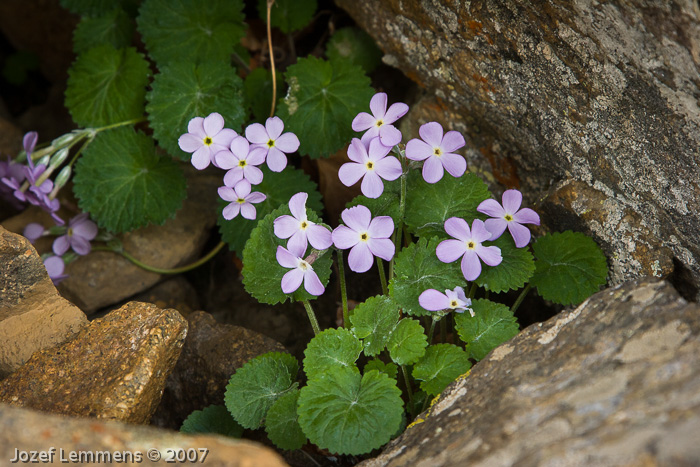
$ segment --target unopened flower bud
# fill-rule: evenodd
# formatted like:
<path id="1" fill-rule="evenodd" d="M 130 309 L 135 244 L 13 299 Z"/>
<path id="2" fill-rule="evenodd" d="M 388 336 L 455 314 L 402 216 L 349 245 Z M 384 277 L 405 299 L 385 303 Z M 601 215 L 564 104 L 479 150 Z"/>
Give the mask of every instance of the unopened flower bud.
<path id="1" fill-rule="evenodd" d="M 50 155 L 48 154 L 40 158 L 36 164 L 38 167 L 38 165 L 42 165 L 47 166 L 50 160 Z"/>
<path id="2" fill-rule="evenodd" d="M 68 166 L 63 167 L 59 173 L 56 177 L 54 181 L 54 190 L 62 188 L 67 183 L 71 176 L 72 172 L 71 165 L 66 165 Z"/>
<path id="3" fill-rule="evenodd" d="M 63 135 L 57 138 L 52 141 L 51 145 L 56 148 L 61 148 L 66 146 L 79 136 L 79 134 L 72 132 Z"/>
<path id="4" fill-rule="evenodd" d="M 69 154 L 71 148 L 65 147 L 56 152 L 50 159 L 49 168 L 55 168 L 61 165 L 67 158 Z"/>

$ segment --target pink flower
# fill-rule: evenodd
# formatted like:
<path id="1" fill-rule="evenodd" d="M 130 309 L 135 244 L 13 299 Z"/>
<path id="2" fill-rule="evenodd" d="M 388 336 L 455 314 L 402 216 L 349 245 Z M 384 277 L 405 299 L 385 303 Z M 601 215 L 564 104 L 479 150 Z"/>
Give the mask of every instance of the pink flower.
<path id="1" fill-rule="evenodd" d="M 226 201 L 232 202 L 224 208 L 222 214 L 225 220 L 229 220 L 233 219 L 240 213 L 245 218 L 251 220 L 255 219 L 256 215 L 256 210 L 252 203 L 259 203 L 267 199 L 265 194 L 258 192 L 251 192 L 251 185 L 247 180 L 242 180 L 232 188 L 227 186 L 217 188 L 220 197 Z"/>
<path id="2" fill-rule="evenodd" d="M 291 248 L 291 251 L 281 246 L 278 246 L 276 256 L 278 263 L 283 267 L 293 269 L 285 274 L 281 281 L 281 285 L 282 291 L 286 294 L 295 292 L 303 282 L 305 290 L 311 295 L 318 296 L 322 294 L 325 289 L 317 275 L 310 264 L 303 259 L 304 250 L 299 249 L 297 244 L 297 248 Z"/>
<path id="3" fill-rule="evenodd" d="M 265 126 L 258 123 L 252 124 L 245 129 L 246 138 L 257 147 L 264 148 L 268 167 L 275 172 L 280 172 L 287 166 L 287 159 L 285 153 L 292 153 L 298 150 L 300 144 L 297 136 L 293 133 L 289 132 L 282 134 L 284 127 L 283 121 L 278 117 L 271 117 L 266 120 Z"/>
<path id="4" fill-rule="evenodd" d="M 352 130 L 359 132 L 368 130 L 362 137 L 363 144 L 379 136 L 381 144 L 390 148 L 398 144 L 402 138 L 401 132 L 392 124 L 407 113 L 409 109 L 407 105 L 403 103 L 395 103 L 391 105 L 387 112 L 387 97 L 386 93 L 377 93 L 372 98 L 370 102 L 371 115 L 365 112 L 359 113 L 354 119 L 352 123 Z"/>
<path id="5" fill-rule="evenodd" d="M 490 266 L 495 266 L 501 263 L 502 259 L 500 247 L 492 246 L 483 246 L 482 242 L 491 239 L 491 233 L 485 229 L 483 220 L 475 219 L 470 230 L 469 226 L 464 219 L 453 217 L 446 220 L 444 225 L 446 233 L 455 238 L 442 241 L 436 249 L 436 254 L 439 260 L 446 263 L 454 262 L 461 257 L 461 269 L 466 280 L 473 281 L 480 275 L 482 269 L 481 261 Z"/>
<path id="6" fill-rule="evenodd" d="M 324 250 L 328 248 L 332 245 L 332 241 L 331 232 L 326 228 L 309 221 L 306 212 L 306 208 L 305 204 L 308 197 L 308 193 L 300 192 L 291 197 L 288 205 L 293 216 L 287 215 L 280 216 L 274 220 L 274 232 L 277 237 L 283 239 L 290 238 L 286 248 L 292 251 L 306 251 L 309 242 L 316 250 Z"/>
<path id="7" fill-rule="evenodd" d="M 90 241 L 94 239 L 98 232 L 98 227 L 94 222 L 89 220 L 89 213 L 83 213 L 74 217 L 68 222 L 67 229 L 65 234 L 56 238 L 53 243 L 53 251 L 57 256 L 61 256 L 67 252 L 69 248 L 79 255 L 87 255 L 91 250 L 91 246 Z"/>
<path id="8" fill-rule="evenodd" d="M 453 176 L 458 178 L 466 172 L 466 161 L 462 156 L 453 152 L 465 145 L 464 137 L 458 131 L 450 131 L 443 135 L 443 128 L 438 122 L 430 122 L 420 126 L 419 133 L 422 139 L 411 139 L 406 146 L 406 157 L 411 160 L 424 161 L 422 172 L 424 180 L 429 183 L 435 183 L 443 177 L 445 169 Z"/>
<path id="9" fill-rule="evenodd" d="M 59 256 L 48 256 L 43 262 L 49 276 L 53 280 L 54 285 L 59 285 L 57 284 L 68 277 L 68 275 L 64 274 L 65 264 L 63 259 Z"/>
<path id="10" fill-rule="evenodd" d="M 197 170 L 202 170 L 209 166 L 210 162 L 216 164 L 213 159 L 216 152 L 227 150 L 233 139 L 239 135 L 233 130 L 224 128 L 224 118 L 218 113 L 214 112 L 205 118 L 200 117 L 196 117 L 190 120 L 188 124 L 188 133 L 184 134 L 179 138 L 178 143 L 179 147 L 184 151 L 192 154 L 191 163 Z"/>
<path id="11" fill-rule="evenodd" d="M 540 225 L 540 219 L 537 213 L 531 209 L 527 208 L 520 209 L 522 201 L 522 195 L 518 190 L 513 189 L 504 191 L 502 198 L 502 205 L 492 199 L 488 199 L 480 203 L 476 210 L 493 217 L 485 221 L 485 227 L 492 235 L 490 240 L 494 240 L 500 237 L 507 227 L 513 238 L 517 248 L 521 248 L 525 246 L 529 243 L 531 236 L 529 229 L 521 224 L 531 224 Z"/>
<path id="12" fill-rule="evenodd" d="M 41 237 L 42 237 L 45 231 L 44 226 L 38 223 L 28 223 L 24 230 L 23 234 L 32 244 Z"/>
<path id="13" fill-rule="evenodd" d="M 226 186 L 233 187 L 240 181 L 244 179 L 253 185 L 261 184 L 263 177 L 263 172 L 256 166 L 262 164 L 265 160 L 265 151 L 260 148 L 254 148 L 251 150 L 250 145 L 247 139 L 241 136 L 237 136 L 230 142 L 230 150 L 220 151 L 215 154 L 215 161 L 219 168 L 229 171 L 224 175 L 224 183 Z"/>
<path id="14" fill-rule="evenodd" d="M 391 181 L 397 179 L 402 173 L 401 164 L 397 158 L 392 156 L 387 156 L 391 148 L 383 145 L 378 138 L 371 139 L 368 149 L 358 138 L 353 138 L 348 149 L 348 156 L 353 162 L 342 164 L 338 174 L 342 183 L 347 186 L 353 185 L 363 178 L 361 189 L 363 194 L 369 198 L 377 198 L 382 194 L 384 187 L 382 179 Z"/>
<path id="15" fill-rule="evenodd" d="M 368 208 L 362 205 L 358 205 L 344 210 L 341 214 L 343 221 L 346 225 L 340 225 L 332 233 L 333 242 L 338 249 L 351 249 L 347 259 L 351 270 L 360 273 L 366 272 L 372 266 L 374 255 L 389 261 L 394 257 L 395 247 L 390 238 L 394 230 L 393 220 L 388 216 L 379 216 L 373 219 Z"/>
<path id="16" fill-rule="evenodd" d="M 453 310 L 458 313 L 462 313 L 468 309 L 472 317 L 475 315 L 472 309 L 467 307 L 471 306 L 471 299 L 467 298 L 462 287 L 456 287 L 452 290 L 447 289 L 444 294 L 434 289 L 428 289 L 421 293 L 419 297 L 419 302 L 420 306 L 429 311 Z"/>

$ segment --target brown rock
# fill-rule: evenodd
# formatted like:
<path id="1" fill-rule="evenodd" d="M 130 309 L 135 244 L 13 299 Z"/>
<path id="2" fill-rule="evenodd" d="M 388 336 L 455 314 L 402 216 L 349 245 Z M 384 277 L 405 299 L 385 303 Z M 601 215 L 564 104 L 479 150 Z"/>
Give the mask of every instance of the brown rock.
<path id="1" fill-rule="evenodd" d="M 49 349 L 58 344 L 66 341 L 88 324 L 84 313 L 59 295 L 47 273 L 42 261 L 28 240 L 21 236 L 10 233 L 0 226 L 0 343 L 0 378 L 14 371 L 27 361 L 34 352 L 44 349 Z"/>
<path id="2" fill-rule="evenodd" d="M 179 429 L 184 419 L 195 410 L 201 410 L 211 404 L 224 405 L 225 389 L 233 373 L 251 359 L 268 352 L 287 352 L 283 345 L 272 339 L 239 326 L 220 324 L 208 313 L 200 310 L 188 316 L 189 328 L 188 335 L 180 357 L 175 368 L 168 378 L 161 402 L 152 421 L 157 426 Z"/>
<path id="3" fill-rule="evenodd" d="M 210 234 L 210 229 L 216 224 L 216 187 L 221 184 L 221 171 L 206 171 L 202 173 L 193 169 L 190 164 L 182 164 L 188 175 L 188 193 L 183 205 L 174 218 L 167 221 L 162 226 L 152 225 L 120 235 L 124 250 L 149 266 L 168 269 L 185 265 L 199 258 L 200 252 Z M 119 302 L 151 287 L 163 279 L 163 275 L 144 270 L 117 254 L 111 252 L 95 251 L 69 264 L 65 271 L 71 276 L 57 287 L 63 295 L 82 309 L 89 315 L 98 309 Z"/>
<path id="4" fill-rule="evenodd" d="M 391 442 L 380 456 L 360 464 L 366 466 L 415 466 L 550 465 L 699 465 L 700 445 L 696 440 L 700 429 L 700 367 L 697 362 L 700 351 L 700 306 L 682 299 L 668 283 L 647 280 L 630 282 L 595 294 L 574 310 L 563 312 L 546 322 L 530 326 L 510 341 L 493 350 L 485 359 L 475 365 L 468 376 L 452 383 L 402 436 Z"/>
<path id="5" fill-rule="evenodd" d="M 0 404 L 0 425 L 4 426 L 0 433 L 0 457 L 7 466 L 16 455 L 16 451 L 46 451 L 47 459 L 52 459 L 51 465 L 115 465 L 132 459 L 127 465 L 162 466 L 169 460 L 173 461 L 176 452 L 181 456 L 188 453 L 197 455 L 197 463 L 211 467 L 283 467 L 287 465 L 278 455 L 271 450 L 252 442 L 212 435 L 186 435 L 167 430 L 125 424 L 112 421 L 100 421 L 58 416 Z M 148 455 L 149 450 L 156 450 L 161 456 L 160 460 L 151 460 Z M 77 462 L 70 462 L 71 452 L 81 460 Z M 108 451 L 112 460 L 98 457 Z M 49 458 L 51 448 L 56 449 L 53 457 Z M 201 458 L 206 452 L 206 458 Z"/>
<path id="6" fill-rule="evenodd" d="M 188 318 L 191 313 L 200 308 L 197 292 L 187 279 L 180 275 L 172 277 L 133 297 L 133 301 L 140 301 L 154 304 L 160 308 L 173 308 L 179 311 L 183 317 Z"/>
<path id="7" fill-rule="evenodd" d="M 643 219 L 641 229 L 649 232 L 673 252 L 676 261 L 686 267 L 693 297 L 700 289 L 700 221 L 695 213 L 700 212 L 700 167 L 697 163 L 697 149 L 700 145 L 700 51 L 700 8 L 691 0 L 610 2 L 547 0 L 543 2 L 496 0 L 477 2 L 398 0 L 335 0 L 372 35 L 385 53 L 384 62 L 396 67 L 442 101 L 450 115 L 461 116 L 461 123 L 476 147 L 497 163 L 511 158 L 516 169 L 510 188 L 521 185 L 527 198 L 566 178 L 586 183 Z M 617 248 L 630 248 L 611 238 L 605 240 Z M 638 273 L 626 270 L 617 280 Z M 644 231 L 628 237 L 645 237 Z"/>
<path id="8" fill-rule="evenodd" d="M 113 419 L 133 423 L 147 423 L 158 405 L 167 376 L 175 365 L 187 333 L 187 323 L 175 309 L 162 310 L 151 304 L 130 302 L 118 310 L 94 321 L 68 343 L 51 349 L 35 353 L 28 362 L 0 383 L 0 402 L 68 415 Z"/>

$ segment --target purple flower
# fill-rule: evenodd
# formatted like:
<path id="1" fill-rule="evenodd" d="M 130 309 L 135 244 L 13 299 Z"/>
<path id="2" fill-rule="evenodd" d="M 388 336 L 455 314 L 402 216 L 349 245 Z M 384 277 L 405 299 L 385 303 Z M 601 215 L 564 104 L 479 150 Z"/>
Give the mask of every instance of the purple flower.
<path id="1" fill-rule="evenodd" d="M 53 280 L 54 285 L 58 285 L 61 281 L 67 278 L 69 276 L 64 274 L 65 264 L 63 259 L 59 256 L 50 256 L 45 258 L 43 262 L 49 276 Z"/>
<path id="2" fill-rule="evenodd" d="M 480 203 L 476 210 L 493 217 L 485 221 L 485 227 L 493 235 L 489 240 L 494 240 L 500 237 L 507 227 L 513 238 L 517 248 L 521 248 L 525 246 L 529 243 L 531 236 L 529 229 L 521 224 L 531 224 L 540 225 L 540 219 L 537 213 L 531 209 L 527 208 L 520 209 L 522 201 L 522 194 L 517 190 L 511 189 L 504 192 L 502 198 L 502 205 L 492 199 L 488 199 Z"/>
<path id="3" fill-rule="evenodd" d="M 61 256 L 67 252 L 69 247 L 79 255 L 85 255 L 89 253 L 91 249 L 90 241 L 94 239 L 98 232 L 97 226 L 94 222 L 90 221 L 88 213 L 82 213 L 69 220 L 66 233 L 56 238 L 53 244 L 53 251 L 57 256 Z"/>
<path id="4" fill-rule="evenodd" d="M 357 132 L 368 130 L 362 137 L 363 144 L 378 136 L 380 139 L 381 144 L 390 148 L 398 144 L 401 140 L 402 136 L 400 131 L 392 124 L 407 113 L 409 109 L 407 105 L 403 103 L 395 103 L 391 105 L 387 111 L 387 93 L 377 93 L 372 98 L 370 102 L 371 115 L 365 112 L 359 113 L 354 119 L 352 123 L 352 129 Z"/>
<path id="5" fill-rule="evenodd" d="M 300 144 L 297 136 L 293 133 L 289 132 L 282 134 L 284 127 L 283 121 L 278 117 L 271 117 L 266 120 L 265 126 L 258 123 L 254 123 L 248 126 L 245 131 L 246 138 L 257 147 L 264 148 L 268 167 L 275 172 L 280 172 L 287 166 L 287 159 L 284 153 L 293 153 L 298 149 Z"/>
<path id="6" fill-rule="evenodd" d="M 277 237 L 283 239 L 290 238 L 287 247 L 290 251 L 306 251 L 307 243 L 311 243 L 312 247 L 318 250 L 324 250 L 328 248 L 332 245 L 332 239 L 331 232 L 327 229 L 308 220 L 305 205 L 308 195 L 306 192 L 300 192 L 291 197 L 288 205 L 293 216 L 287 215 L 280 216 L 274 220 L 274 232 Z"/>
<path id="7" fill-rule="evenodd" d="M 402 166 L 398 159 L 392 156 L 387 156 L 391 148 L 382 144 L 377 137 L 371 140 L 368 149 L 358 138 L 353 138 L 348 149 L 348 156 L 353 162 L 342 164 L 338 174 L 342 183 L 347 186 L 353 185 L 363 178 L 361 186 L 362 193 L 369 198 L 377 198 L 382 194 L 384 187 L 382 178 L 390 181 L 398 179 L 402 172 Z"/>
<path id="8" fill-rule="evenodd" d="M 245 218 L 251 220 L 255 219 L 256 215 L 256 210 L 252 203 L 259 203 L 267 199 L 265 194 L 258 192 L 251 192 L 251 185 L 247 180 L 242 180 L 232 188 L 226 186 L 218 188 L 218 193 L 220 197 L 226 201 L 232 202 L 223 209 L 223 216 L 226 220 L 230 220 L 234 218 L 240 213 Z"/>
<path id="9" fill-rule="evenodd" d="M 430 122 L 420 126 L 419 133 L 422 139 L 411 139 L 406 146 L 406 157 L 411 160 L 424 161 L 422 172 L 424 180 L 429 183 L 435 183 L 443 177 L 445 169 L 453 176 L 458 177 L 462 176 L 466 170 L 466 161 L 462 156 L 453 152 L 465 145 L 464 137 L 458 131 L 448 131 L 443 137 L 443 128 L 438 122 Z"/>
<path id="10" fill-rule="evenodd" d="M 281 284 L 282 291 L 286 294 L 292 293 L 298 289 L 303 281 L 305 290 L 312 295 L 317 296 L 321 295 L 325 289 L 311 265 L 302 258 L 304 250 L 299 249 L 297 244 L 297 249 L 292 248 L 288 250 L 282 246 L 278 246 L 276 256 L 278 263 L 285 268 L 293 268 L 288 272 L 282 277 Z"/>
<path id="11" fill-rule="evenodd" d="M 442 241 L 436 249 L 436 256 L 443 262 L 448 263 L 453 262 L 462 257 L 461 269 L 466 280 L 473 281 L 480 275 L 482 269 L 481 261 L 490 266 L 495 266 L 501 263 L 502 259 L 500 247 L 492 246 L 483 246 L 482 242 L 491 239 L 491 233 L 485 228 L 483 220 L 475 219 L 470 230 L 468 223 L 464 219 L 453 217 L 446 220 L 444 225 L 446 233 L 455 238 Z"/>
<path id="12" fill-rule="evenodd" d="M 262 164 L 265 160 L 265 151 L 260 148 L 253 148 L 252 151 L 248 141 L 245 137 L 237 136 L 230 142 L 230 150 L 217 152 L 215 155 L 215 160 L 218 166 L 222 169 L 228 170 L 224 177 L 224 183 L 226 186 L 233 187 L 240 181 L 244 179 L 254 185 L 260 184 L 263 178 L 263 172 L 256 166 Z"/>
<path id="13" fill-rule="evenodd" d="M 33 243 L 40 238 L 44 234 L 45 230 L 44 226 L 38 223 L 28 223 L 24 230 L 23 235 L 32 243 Z"/>
<path id="14" fill-rule="evenodd" d="M 462 287 L 455 287 L 454 291 L 447 289 L 444 294 L 434 289 L 428 289 L 421 293 L 419 297 L 419 302 L 420 306 L 429 311 L 453 310 L 458 313 L 462 313 L 468 309 L 472 317 L 475 315 L 471 307 L 471 299 L 467 298 Z"/>
<path id="15" fill-rule="evenodd" d="M 23 138 L 23 147 L 27 155 L 28 160 L 31 160 L 31 156 L 38 141 L 38 134 L 36 131 L 32 131 L 25 134 Z"/>
<path id="16" fill-rule="evenodd" d="M 202 170 L 209 166 L 210 163 L 215 162 L 213 158 L 216 153 L 220 151 L 227 150 L 233 139 L 239 135 L 233 130 L 224 128 L 224 118 L 218 113 L 214 112 L 205 118 L 199 117 L 195 117 L 188 122 L 188 133 L 184 134 L 179 138 L 178 143 L 179 147 L 184 151 L 192 154 L 191 163 L 196 169 Z"/>
<path id="17" fill-rule="evenodd" d="M 8 157 L 7 161 L 0 161 L 0 194 L 13 203 L 13 206 L 19 209 L 21 207 L 24 200 L 19 198 L 16 193 L 19 192 L 20 197 L 24 198 L 24 194 L 20 190 L 20 188 L 25 179 L 24 168 L 26 166 L 14 162 Z"/>
<path id="18" fill-rule="evenodd" d="M 379 216 L 373 219 L 369 209 L 361 204 L 344 210 L 341 215 L 345 225 L 338 226 L 332 233 L 333 242 L 338 249 L 351 249 L 347 259 L 351 270 L 360 273 L 368 271 L 372 265 L 374 256 L 390 261 L 394 255 L 395 247 L 390 238 L 394 230 L 393 220 L 387 216 Z"/>

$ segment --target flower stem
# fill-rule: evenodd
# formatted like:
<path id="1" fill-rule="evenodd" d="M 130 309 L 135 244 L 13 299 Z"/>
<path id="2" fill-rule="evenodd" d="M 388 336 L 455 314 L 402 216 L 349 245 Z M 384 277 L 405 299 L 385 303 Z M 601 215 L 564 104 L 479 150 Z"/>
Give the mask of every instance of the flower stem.
<path id="1" fill-rule="evenodd" d="M 102 131 L 115 128 L 122 126 L 130 125 L 139 123 L 147 121 L 147 117 L 141 117 L 125 121 L 119 122 L 105 126 L 93 129 L 92 132 L 96 134 Z"/>
<path id="2" fill-rule="evenodd" d="M 405 365 L 401 365 L 400 367 L 403 375 L 407 393 L 409 400 L 409 406 L 413 406 L 413 394 L 409 377 Z"/>
<path id="3" fill-rule="evenodd" d="M 471 299 L 474 298 L 476 292 L 477 286 L 478 285 L 474 282 L 472 282 L 472 284 L 469 290 L 467 297 Z"/>
<path id="4" fill-rule="evenodd" d="M 169 269 L 159 268 L 147 265 L 133 257 L 132 255 L 124 251 L 119 247 L 115 248 L 111 247 L 96 246 L 92 247 L 92 250 L 97 251 L 110 251 L 121 255 L 136 265 L 148 271 L 160 274 L 177 274 L 186 272 L 196 268 L 207 262 L 214 256 L 226 245 L 224 242 L 220 242 L 217 246 L 206 255 L 193 263 L 181 267 Z"/>
<path id="5" fill-rule="evenodd" d="M 267 37 L 269 49 L 270 62 L 271 68 L 273 89 L 272 94 L 272 99 L 270 117 L 274 116 L 276 100 L 276 92 L 277 88 L 273 48 L 272 44 L 271 25 L 271 9 L 275 1 L 276 0 L 267 0 Z"/>
<path id="6" fill-rule="evenodd" d="M 399 216 L 398 223 L 394 240 L 395 244 L 395 254 L 390 263 L 390 280 L 393 279 L 393 269 L 394 259 L 400 250 L 402 245 L 402 235 L 404 227 L 403 221 L 405 212 L 406 184 L 407 171 L 405 168 L 405 157 L 399 149 L 399 154 L 402 167 L 402 173 L 400 177 L 400 185 Z"/>
<path id="7" fill-rule="evenodd" d="M 518 308 L 531 288 L 531 286 L 529 282 L 523 289 L 511 308 L 511 311 L 514 313 Z"/>
<path id="8" fill-rule="evenodd" d="M 379 257 L 376 257 L 376 262 L 379 273 L 380 280 L 383 294 L 387 295 L 388 297 L 388 290 L 386 277 L 384 269 L 383 262 Z"/>
<path id="9" fill-rule="evenodd" d="M 442 343 L 446 343 L 447 329 L 447 321 L 448 320 L 444 319 L 440 321 L 440 340 Z"/>
<path id="10" fill-rule="evenodd" d="M 320 331 L 319 325 L 315 314 L 308 300 L 302 300 L 308 316 L 315 335 L 319 335 Z"/>
<path id="11" fill-rule="evenodd" d="M 433 318 L 432 317 L 430 328 L 428 334 L 428 345 L 432 345 L 433 338 L 434 334 L 434 330 L 437 322 L 440 321 Z"/>
<path id="12" fill-rule="evenodd" d="M 347 299 L 347 295 L 343 257 L 342 250 L 338 249 L 337 252 L 337 261 L 339 277 L 340 284 L 342 305 L 343 313 L 343 327 L 350 327 L 349 316 Z"/>

